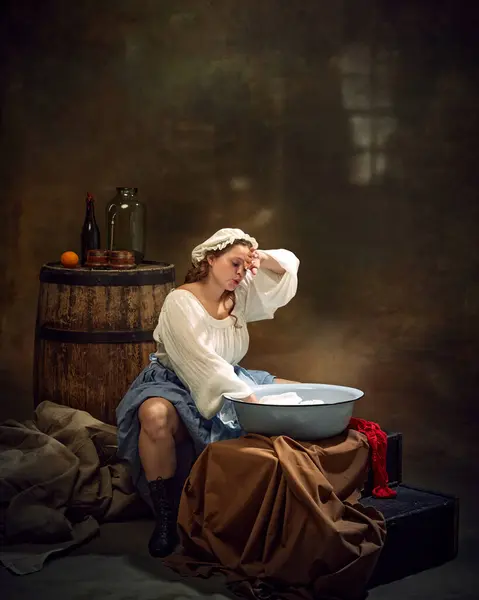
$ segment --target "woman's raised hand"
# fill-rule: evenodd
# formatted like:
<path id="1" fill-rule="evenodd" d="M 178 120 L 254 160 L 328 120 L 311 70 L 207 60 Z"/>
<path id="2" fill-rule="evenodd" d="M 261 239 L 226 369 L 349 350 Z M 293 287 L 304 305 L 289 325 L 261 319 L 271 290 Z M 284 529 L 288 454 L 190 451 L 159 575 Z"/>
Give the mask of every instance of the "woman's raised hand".
<path id="1" fill-rule="evenodd" d="M 257 274 L 257 270 L 260 268 L 261 262 L 263 258 L 261 251 L 255 250 L 251 250 L 248 258 L 245 265 L 247 270 L 251 270 L 252 274 L 255 275 Z"/>

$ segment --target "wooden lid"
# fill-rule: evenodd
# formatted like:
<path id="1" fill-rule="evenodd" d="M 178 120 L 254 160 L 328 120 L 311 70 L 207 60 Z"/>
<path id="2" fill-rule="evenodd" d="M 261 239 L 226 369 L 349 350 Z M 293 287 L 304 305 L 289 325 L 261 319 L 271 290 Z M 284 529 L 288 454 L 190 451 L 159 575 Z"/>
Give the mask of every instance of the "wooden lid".
<path id="1" fill-rule="evenodd" d="M 128 270 L 116 270 L 111 268 L 100 271 L 80 266 L 70 269 L 63 267 L 60 262 L 52 262 L 44 264 L 40 271 L 39 278 L 41 283 L 52 283 L 77 286 L 132 286 L 155 285 L 169 283 L 175 284 L 175 266 L 171 263 L 152 261 L 144 261 L 134 269 Z"/>

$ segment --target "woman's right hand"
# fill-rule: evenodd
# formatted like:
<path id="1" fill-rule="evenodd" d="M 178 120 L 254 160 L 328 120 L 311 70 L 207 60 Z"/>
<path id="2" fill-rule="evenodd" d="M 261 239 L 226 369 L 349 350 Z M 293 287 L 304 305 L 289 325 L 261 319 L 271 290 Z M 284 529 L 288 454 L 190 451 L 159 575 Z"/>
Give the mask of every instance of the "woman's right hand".
<path id="1" fill-rule="evenodd" d="M 255 394 L 251 394 L 251 395 L 244 399 L 243 401 L 246 402 L 250 403 L 254 403 L 258 404 L 259 402 L 260 401 L 256 398 Z"/>

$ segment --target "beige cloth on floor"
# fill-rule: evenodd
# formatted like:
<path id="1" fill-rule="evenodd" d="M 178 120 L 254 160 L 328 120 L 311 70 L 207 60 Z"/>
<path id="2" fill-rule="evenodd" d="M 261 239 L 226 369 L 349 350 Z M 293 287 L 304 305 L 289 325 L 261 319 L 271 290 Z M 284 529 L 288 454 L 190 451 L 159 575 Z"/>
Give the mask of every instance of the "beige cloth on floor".
<path id="1" fill-rule="evenodd" d="M 363 596 L 384 544 L 386 531 L 384 517 L 373 508 L 364 507 L 357 502 L 366 477 L 368 461 L 368 444 L 365 436 L 352 429 L 339 436 L 316 443 L 298 442 L 284 436 L 270 438 L 251 434 L 236 440 L 218 442 L 208 446 L 194 465 L 182 495 L 178 520 L 183 548 L 182 555 L 173 555 L 164 561 L 168 566 L 184 575 L 208 576 L 215 572 L 226 574 L 229 585 L 235 592 L 250 598 L 283 598 L 287 599 L 338 598 L 342 600 L 355 600 Z"/>
<path id="2" fill-rule="evenodd" d="M 116 458 L 117 440 L 115 427 L 105 424 L 83 411 L 45 401 L 38 405 L 33 420 L 24 422 L 9 420 L 0 424 L 0 530 L 3 534 L 2 547 L 7 551 L 5 544 L 28 542 L 56 544 L 75 539 L 74 524 L 90 517 L 99 522 L 103 522 L 133 516 L 138 509 L 138 496 L 133 486 L 127 465 Z"/>

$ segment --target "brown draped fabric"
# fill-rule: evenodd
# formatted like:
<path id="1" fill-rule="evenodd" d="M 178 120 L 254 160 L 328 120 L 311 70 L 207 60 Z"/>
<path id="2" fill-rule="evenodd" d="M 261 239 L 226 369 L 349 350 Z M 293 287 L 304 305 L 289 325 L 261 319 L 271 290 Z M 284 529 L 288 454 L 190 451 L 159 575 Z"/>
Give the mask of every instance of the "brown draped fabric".
<path id="1" fill-rule="evenodd" d="M 231 590 L 249 598 L 326 599 L 356 600 L 363 597 L 385 539 L 385 524 L 383 516 L 372 508 L 364 507 L 357 502 L 366 477 L 368 462 L 368 445 L 365 435 L 354 430 L 348 430 L 337 437 L 316 443 L 295 441 L 285 436 L 270 438 L 253 434 L 235 440 L 219 442 L 209 445 L 196 462 L 185 485 L 181 500 L 178 521 L 183 549 L 182 554 L 169 556 L 165 563 L 181 574 L 207 577 L 217 572 L 225 574 Z"/>

